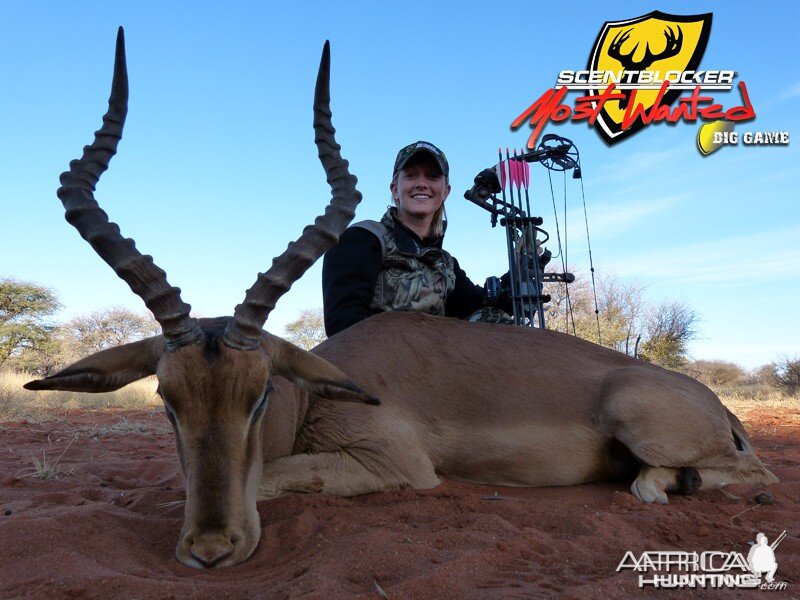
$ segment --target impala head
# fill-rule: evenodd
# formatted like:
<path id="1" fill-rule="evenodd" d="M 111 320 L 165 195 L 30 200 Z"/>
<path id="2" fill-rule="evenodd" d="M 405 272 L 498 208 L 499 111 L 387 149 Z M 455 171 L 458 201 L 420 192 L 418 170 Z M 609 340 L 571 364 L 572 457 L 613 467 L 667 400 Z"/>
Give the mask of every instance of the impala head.
<path id="1" fill-rule="evenodd" d="M 177 449 L 186 487 L 185 520 L 176 551 L 178 561 L 193 567 L 226 566 L 242 562 L 254 551 L 261 534 L 256 502 L 262 467 L 262 427 L 273 375 L 284 376 L 315 395 L 336 400 L 377 404 L 377 400 L 362 392 L 340 371 L 322 359 L 263 331 L 262 327 L 278 299 L 332 245 L 351 220 L 361 197 L 336 144 L 329 106 L 329 45 L 325 44 L 317 80 L 314 103 L 314 126 L 319 155 L 332 189 L 332 199 L 326 211 L 261 274 L 231 317 L 198 320 L 190 316 L 190 306 L 181 300 L 180 289 L 169 285 L 163 272 L 110 222 L 93 197 L 95 186 L 117 149 L 127 110 L 128 90 L 123 31 L 119 29 L 110 105 L 92 145 L 84 148 L 83 158 L 70 162 L 70 170 L 62 174 L 58 194 L 66 210 L 66 218 L 144 302 L 162 326 L 162 335 L 94 354 L 43 380 L 27 383 L 28 389 L 100 392 L 115 390 L 148 375 L 156 374 L 166 413 L 174 429 Z"/>

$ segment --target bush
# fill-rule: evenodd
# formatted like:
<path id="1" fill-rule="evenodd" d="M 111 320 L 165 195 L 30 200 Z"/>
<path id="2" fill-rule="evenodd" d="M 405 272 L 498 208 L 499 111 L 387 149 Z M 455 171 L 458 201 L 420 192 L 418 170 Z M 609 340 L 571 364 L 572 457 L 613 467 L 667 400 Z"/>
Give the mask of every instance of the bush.
<path id="1" fill-rule="evenodd" d="M 782 391 L 791 395 L 797 395 L 800 391 L 800 356 L 793 358 L 784 358 L 778 361 L 775 365 L 773 377 L 774 377 L 775 386 Z"/>
<path id="2" fill-rule="evenodd" d="M 687 364 L 684 370 L 686 374 L 700 381 L 706 385 L 713 386 L 718 386 L 729 385 L 737 383 L 743 383 L 748 379 L 747 372 L 741 367 L 735 363 L 719 360 L 697 360 Z"/>

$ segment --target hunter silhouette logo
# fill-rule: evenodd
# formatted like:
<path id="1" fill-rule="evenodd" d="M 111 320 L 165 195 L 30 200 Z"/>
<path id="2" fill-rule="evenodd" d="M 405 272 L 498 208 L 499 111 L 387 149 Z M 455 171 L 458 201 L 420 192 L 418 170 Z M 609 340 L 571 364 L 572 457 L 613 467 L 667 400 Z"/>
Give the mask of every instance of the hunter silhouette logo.
<path id="1" fill-rule="evenodd" d="M 747 561 L 749 567 L 752 573 L 759 575 L 765 574 L 767 583 L 773 583 L 775 573 L 777 569 L 777 563 L 774 552 L 775 549 L 786 536 L 785 529 L 779 537 L 770 545 L 768 545 L 768 539 L 764 533 L 757 533 L 756 544 L 753 544 L 748 554 Z"/>
<path id="2" fill-rule="evenodd" d="M 630 20 L 604 23 L 591 52 L 587 68 L 592 71 L 620 72 L 624 74 L 616 87 L 625 98 L 604 104 L 597 118 L 598 131 L 607 143 L 614 144 L 646 127 L 641 116 L 658 102 L 669 107 L 680 95 L 682 86 L 670 85 L 668 90 L 661 92 L 662 81 L 683 82 L 683 73 L 696 71 L 706 48 L 713 19 L 711 13 L 691 16 L 671 15 L 656 11 Z M 590 88 L 591 92 L 602 93 L 607 86 Z"/>
<path id="3" fill-rule="evenodd" d="M 705 90 L 730 91 L 738 74 L 735 70 L 698 70 L 709 39 L 712 19 L 711 13 L 696 15 L 672 15 L 656 11 L 646 15 L 622 21 L 608 21 L 602 26 L 589 56 L 586 70 L 561 70 L 554 87 L 547 90 L 511 123 L 511 129 L 516 130 L 527 122 L 533 130 L 526 145 L 532 149 L 536 147 L 537 140 L 548 123 L 586 120 L 590 126 L 594 126 L 607 144 L 612 145 L 626 139 L 649 125 L 664 121 L 671 123 L 682 121 L 692 123 L 700 119 L 711 122 L 724 120 L 730 123 L 752 120 L 756 116 L 743 81 L 737 82 L 743 104 L 726 109 L 711 96 L 703 93 Z M 582 92 L 572 106 L 564 102 L 570 91 Z M 713 137 L 713 131 L 709 131 L 706 137 Z M 701 145 L 701 151 L 709 149 Z"/>

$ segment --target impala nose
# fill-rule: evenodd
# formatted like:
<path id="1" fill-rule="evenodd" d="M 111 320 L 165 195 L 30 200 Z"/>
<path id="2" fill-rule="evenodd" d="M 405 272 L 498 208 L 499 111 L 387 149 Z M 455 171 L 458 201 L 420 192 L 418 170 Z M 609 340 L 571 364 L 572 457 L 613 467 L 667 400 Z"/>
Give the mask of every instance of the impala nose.
<path id="1" fill-rule="evenodd" d="M 190 547 L 190 552 L 193 558 L 197 560 L 204 568 L 212 568 L 218 565 L 233 553 L 236 536 L 232 536 L 221 532 L 197 535 Z"/>

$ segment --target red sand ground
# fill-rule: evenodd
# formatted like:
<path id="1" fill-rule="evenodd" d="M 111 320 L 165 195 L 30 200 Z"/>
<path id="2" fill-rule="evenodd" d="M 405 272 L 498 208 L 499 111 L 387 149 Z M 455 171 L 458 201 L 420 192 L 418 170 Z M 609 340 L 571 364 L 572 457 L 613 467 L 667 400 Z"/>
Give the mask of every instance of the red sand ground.
<path id="1" fill-rule="evenodd" d="M 800 410 L 783 410 L 740 413 L 763 460 L 783 482 L 766 490 L 774 504 L 757 504 L 753 498 L 764 490 L 740 484 L 687 497 L 673 496 L 668 506 L 641 505 L 622 484 L 595 484 L 569 488 L 523 489 L 448 483 L 429 491 L 396 491 L 349 499 L 297 494 L 259 503 L 263 532 L 259 547 L 245 564 L 203 573 L 180 565 L 172 555 L 182 521 L 182 506 L 163 504 L 182 499 L 183 491 L 171 434 L 86 435 L 86 424 L 126 420 L 164 426 L 164 416 L 140 411 L 70 414 L 66 421 L 41 424 L 6 423 L 0 431 L 0 598 L 245 598 L 270 597 L 509 598 L 748 597 L 758 594 L 778 598 L 800 598 Z M 698 590 L 639 590 L 635 573 L 614 571 L 627 550 L 718 550 L 746 552 L 759 531 L 771 540 L 786 528 L 788 536 L 777 549 L 777 581 L 789 582 L 783 591 Z M 45 480 L 28 477 L 33 455 L 53 460 L 72 442 L 58 465 L 58 479 Z"/>

